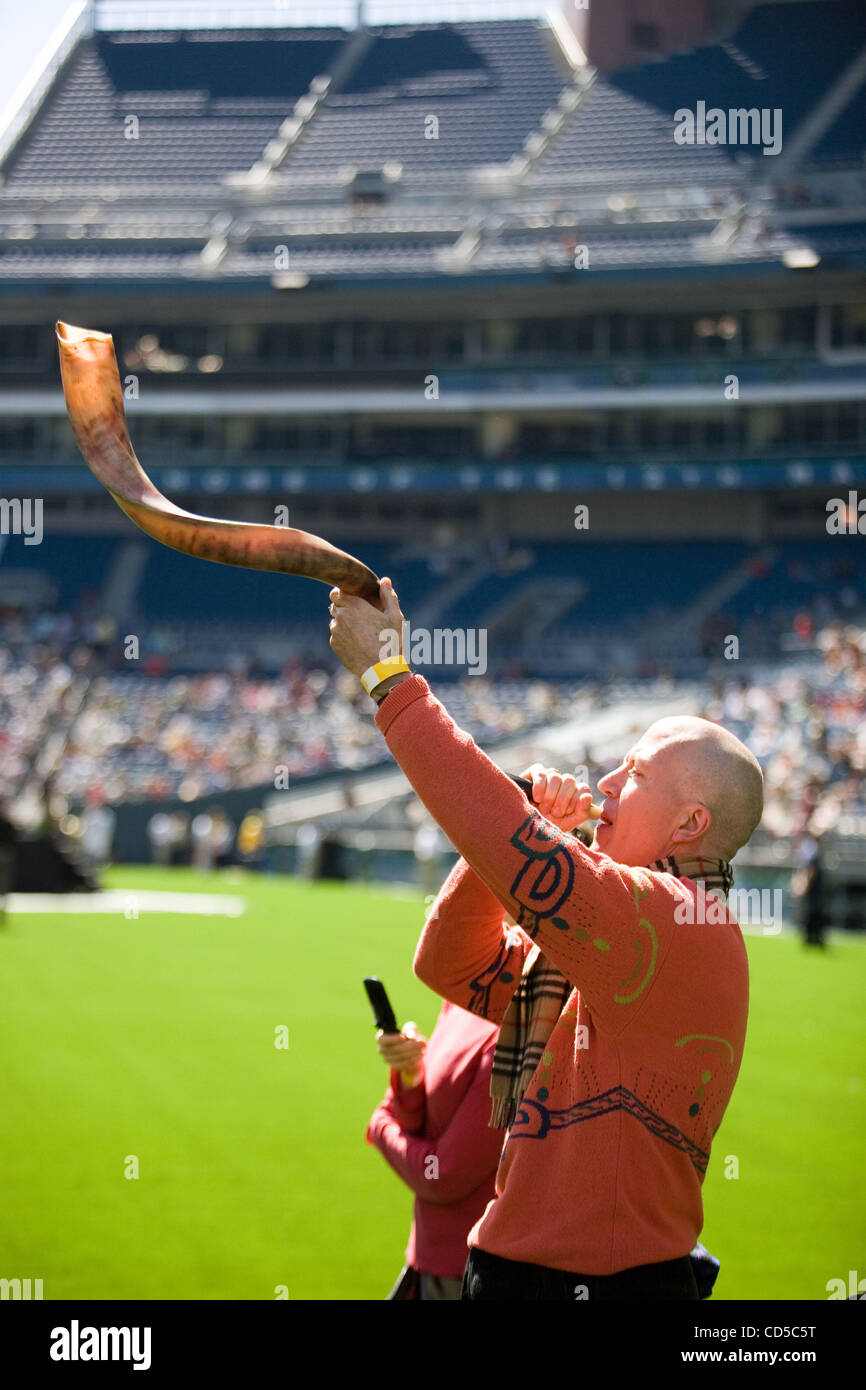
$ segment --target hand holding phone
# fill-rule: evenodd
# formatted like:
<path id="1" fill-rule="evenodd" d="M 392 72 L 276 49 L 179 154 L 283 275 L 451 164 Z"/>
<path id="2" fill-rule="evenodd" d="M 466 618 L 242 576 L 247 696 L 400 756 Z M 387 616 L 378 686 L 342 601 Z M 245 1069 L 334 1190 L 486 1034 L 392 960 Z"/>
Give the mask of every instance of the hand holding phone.
<path id="1" fill-rule="evenodd" d="M 401 1031 L 386 991 L 380 980 L 375 977 L 365 977 L 364 983 L 373 1011 L 377 1030 L 377 1048 L 384 1061 L 391 1069 L 399 1072 L 402 1084 L 408 1088 L 417 1085 L 421 1078 L 423 1057 L 427 1041 L 419 1031 L 415 1022 L 407 1022 Z"/>

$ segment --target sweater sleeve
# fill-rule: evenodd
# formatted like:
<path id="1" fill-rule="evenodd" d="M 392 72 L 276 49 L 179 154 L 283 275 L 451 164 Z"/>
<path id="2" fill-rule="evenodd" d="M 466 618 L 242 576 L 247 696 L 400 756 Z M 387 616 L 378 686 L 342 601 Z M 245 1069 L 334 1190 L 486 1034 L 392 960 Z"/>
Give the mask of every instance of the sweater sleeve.
<path id="1" fill-rule="evenodd" d="M 459 729 L 419 675 L 394 687 L 375 717 L 392 753 L 425 806 L 490 893 L 582 995 L 598 1029 L 615 1035 L 621 1032 L 641 1008 L 662 967 L 676 929 L 673 909 L 683 898 L 673 877 L 618 863 L 561 831 L 532 808 L 522 791 Z M 447 933 L 459 964 L 448 963 L 446 949 L 422 953 L 421 978 L 438 992 L 454 991 L 458 974 L 464 986 L 482 967 L 492 971 L 502 947 L 501 925 L 494 940 L 492 917 L 474 920 L 473 957 L 455 925 Z"/>
<path id="2" fill-rule="evenodd" d="M 391 1167 L 421 1200 L 446 1206 L 467 1197 L 493 1175 L 498 1165 L 503 1139 L 502 1132 L 489 1127 L 490 1103 L 489 1085 L 493 1040 L 479 1054 L 488 1064 L 479 1063 L 471 1084 L 445 1132 L 435 1141 L 406 1134 L 387 1106 L 380 1106 L 373 1116 L 368 1129 L 368 1141 L 379 1149 Z"/>
<path id="3" fill-rule="evenodd" d="M 502 1023 L 509 1002 L 518 984 L 531 943 L 524 931 L 504 926 L 502 904 L 462 858 L 453 868 L 432 907 L 417 947 L 413 967 L 415 974 L 451 1002 L 495 1023 Z"/>

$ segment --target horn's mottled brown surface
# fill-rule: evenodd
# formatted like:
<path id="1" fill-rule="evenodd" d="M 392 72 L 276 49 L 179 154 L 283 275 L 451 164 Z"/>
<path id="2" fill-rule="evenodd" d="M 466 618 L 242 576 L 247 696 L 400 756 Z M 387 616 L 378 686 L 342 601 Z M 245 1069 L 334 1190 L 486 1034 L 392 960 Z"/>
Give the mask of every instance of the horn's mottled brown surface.
<path id="1" fill-rule="evenodd" d="M 111 335 L 58 322 L 56 326 L 63 388 L 71 424 L 85 461 L 127 516 L 151 537 L 178 551 L 215 562 L 313 578 L 380 606 L 378 578 L 366 565 L 317 536 L 296 529 L 203 517 L 181 510 L 160 493 L 145 474 L 132 447 L 126 422 L 121 384 Z"/>

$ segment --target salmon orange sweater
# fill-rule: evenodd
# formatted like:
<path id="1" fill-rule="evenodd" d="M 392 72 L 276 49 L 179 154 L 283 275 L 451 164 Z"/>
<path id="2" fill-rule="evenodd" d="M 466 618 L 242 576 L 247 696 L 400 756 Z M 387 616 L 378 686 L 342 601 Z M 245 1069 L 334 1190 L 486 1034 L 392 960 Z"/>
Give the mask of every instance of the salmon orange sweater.
<path id="1" fill-rule="evenodd" d="M 462 856 L 445 883 L 428 919 L 415 957 L 415 973 L 440 995 L 500 1025 L 534 943 L 573 986 L 508 1135 L 496 1180 L 496 1195 L 470 1233 L 469 1244 L 504 1258 L 587 1274 L 609 1275 L 631 1267 L 683 1257 L 694 1247 L 702 1227 L 701 1187 L 714 1136 L 729 1100 L 742 1058 L 748 1005 L 748 965 L 740 929 L 725 909 L 701 912 L 696 882 L 667 872 L 622 864 L 560 832 L 529 806 L 524 795 L 455 724 L 421 677 L 414 676 L 392 689 L 375 716 L 391 751 L 418 795 Z M 516 919 L 519 929 L 504 926 L 503 909 Z"/>

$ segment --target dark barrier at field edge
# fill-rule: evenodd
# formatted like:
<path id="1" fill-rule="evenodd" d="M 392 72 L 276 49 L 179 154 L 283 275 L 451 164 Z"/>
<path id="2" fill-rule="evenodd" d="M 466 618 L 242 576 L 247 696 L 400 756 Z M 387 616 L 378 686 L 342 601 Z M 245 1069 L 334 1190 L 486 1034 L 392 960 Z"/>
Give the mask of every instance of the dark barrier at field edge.
<path id="1" fill-rule="evenodd" d="M 112 859 L 118 863 L 147 863 L 151 861 L 151 849 L 147 834 L 148 823 L 156 812 L 182 813 L 192 818 L 200 813 L 210 812 L 220 806 L 237 828 L 248 811 L 261 808 L 276 794 L 273 781 L 251 787 L 216 791 L 191 801 L 171 798 L 119 803 L 113 806 L 116 817 Z M 304 787 L 342 785 L 353 777 L 354 771 L 331 770 L 325 773 L 292 776 L 290 782 L 291 790 L 296 791 Z M 383 763 L 364 769 L 374 773 L 387 764 Z"/>

